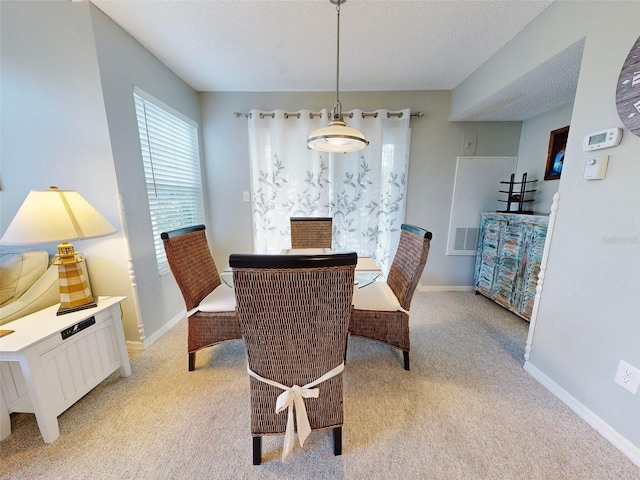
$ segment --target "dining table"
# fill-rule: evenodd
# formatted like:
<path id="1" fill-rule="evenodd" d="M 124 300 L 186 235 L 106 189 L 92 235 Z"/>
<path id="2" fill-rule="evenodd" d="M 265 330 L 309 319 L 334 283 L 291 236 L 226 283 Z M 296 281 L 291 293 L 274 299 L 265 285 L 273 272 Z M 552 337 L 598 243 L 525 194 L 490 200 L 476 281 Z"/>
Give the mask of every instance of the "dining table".
<path id="1" fill-rule="evenodd" d="M 358 254 L 357 263 L 355 269 L 355 287 L 361 288 L 375 281 L 383 272 L 372 257 Z M 265 254 L 296 255 L 323 255 L 339 253 L 346 253 L 346 250 L 337 250 L 329 248 L 307 248 L 303 249 L 284 249 L 274 252 L 261 252 Z M 227 265 L 219 274 L 224 283 L 233 288 L 233 273 L 231 267 Z"/>

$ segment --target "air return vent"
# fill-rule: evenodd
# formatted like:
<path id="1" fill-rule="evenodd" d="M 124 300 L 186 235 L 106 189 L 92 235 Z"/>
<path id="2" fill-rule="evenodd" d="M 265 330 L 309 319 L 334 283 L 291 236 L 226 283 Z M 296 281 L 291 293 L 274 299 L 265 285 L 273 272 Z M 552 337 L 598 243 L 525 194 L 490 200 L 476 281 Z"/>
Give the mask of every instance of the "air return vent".
<path id="1" fill-rule="evenodd" d="M 474 255 L 477 247 L 478 233 L 478 227 L 470 228 L 461 228 L 457 227 L 455 231 L 454 245 L 453 249 L 456 253 L 463 254 L 467 254 L 471 251 Z"/>
<path id="2" fill-rule="evenodd" d="M 508 179 L 516 168 L 517 157 L 458 157 L 456 169 L 447 246 L 447 255 L 465 255 L 476 256 L 480 219 L 480 213 L 484 211 L 496 211 L 500 206 L 498 202 L 500 185 L 500 181 Z"/>

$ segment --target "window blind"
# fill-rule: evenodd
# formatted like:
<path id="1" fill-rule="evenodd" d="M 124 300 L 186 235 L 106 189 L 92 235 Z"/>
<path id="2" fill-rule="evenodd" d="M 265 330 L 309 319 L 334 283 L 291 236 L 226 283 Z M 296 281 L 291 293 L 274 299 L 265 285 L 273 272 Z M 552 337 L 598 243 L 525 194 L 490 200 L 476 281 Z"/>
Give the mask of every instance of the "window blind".
<path id="1" fill-rule="evenodd" d="M 142 96 L 136 88 L 134 96 L 138 126 L 154 240 L 154 244 L 159 274 L 170 272 L 160 234 L 164 232 L 187 226 L 204 223 L 204 213 L 200 170 L 199 147 L 197 125 L 191 121 L 186 121 L 171 113 L 158 101 L 154 102 L 146 95 Z"/>

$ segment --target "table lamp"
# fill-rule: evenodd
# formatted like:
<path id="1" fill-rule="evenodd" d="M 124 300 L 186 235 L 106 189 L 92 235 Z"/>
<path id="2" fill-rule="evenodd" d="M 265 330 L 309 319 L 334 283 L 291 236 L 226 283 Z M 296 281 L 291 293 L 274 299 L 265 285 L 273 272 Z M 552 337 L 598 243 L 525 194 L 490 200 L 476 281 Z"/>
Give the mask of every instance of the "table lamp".
<path id="1" fill-rule="evenodd" d="M 60 294 L 60 305 L 58 315 L 97 306 L 96 298 L 92 295 L 84 259 L 81 254 L 75 252 L 73 245 L 67 242 L 72 240 L 94 238 L 114 233 L 116 229 L 76 191 L 61 190 L 54 186 L 46 190 L 31 190 L 0 240 L 0 244 L 15 245 L 61 242 L 57 247 L 57 257 L 54 263 L 58 266 Z"/>

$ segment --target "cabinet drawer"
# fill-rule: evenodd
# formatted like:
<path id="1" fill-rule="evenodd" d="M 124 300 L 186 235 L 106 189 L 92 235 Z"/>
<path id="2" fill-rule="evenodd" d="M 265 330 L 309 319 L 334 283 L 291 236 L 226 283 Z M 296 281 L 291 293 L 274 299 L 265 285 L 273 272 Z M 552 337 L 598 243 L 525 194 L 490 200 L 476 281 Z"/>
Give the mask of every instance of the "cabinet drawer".
<path id="1" fill-rule="evenodd" d="M 39 354 L 42 354 L 63 343 L 71 340 L 73 336 L 63 340 L 60 332 L 59 332 L 41 341 L 37 346 Z M 74 335 L 75 336 L 79 336 L 87 333 L 91 329 L 102 323 L 112 318 L 111 309 L 107 309 L 99 312 L 93 316 L 96 324 Z"/>

